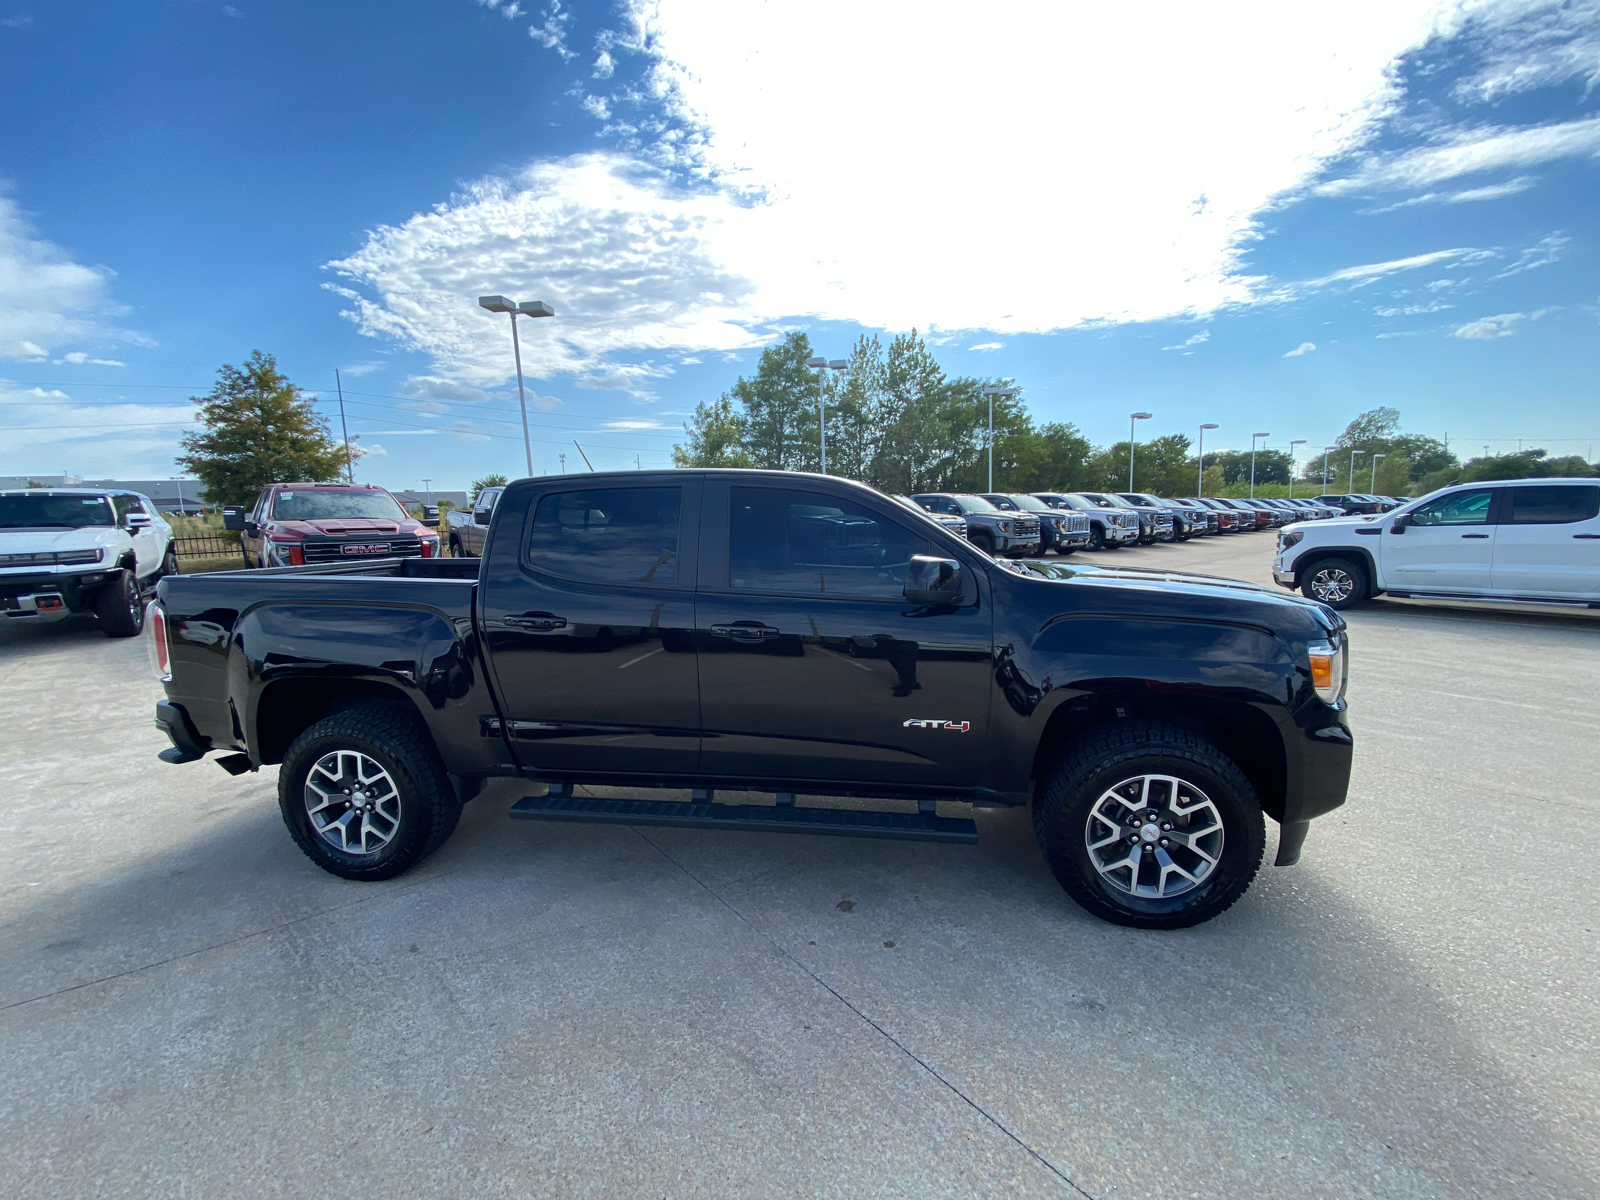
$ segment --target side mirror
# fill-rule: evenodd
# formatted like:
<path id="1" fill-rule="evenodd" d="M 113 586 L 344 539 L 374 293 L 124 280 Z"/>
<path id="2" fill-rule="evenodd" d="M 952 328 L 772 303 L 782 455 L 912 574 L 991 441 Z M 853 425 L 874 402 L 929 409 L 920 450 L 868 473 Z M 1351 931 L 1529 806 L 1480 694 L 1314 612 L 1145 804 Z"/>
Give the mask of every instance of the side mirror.
<path id="1" fill-rule="evenodd" d="M 1392 520 L 1390 532 L 1394 534 L 1403 534 L 1406 528 L 1412 524 L 1412 514 L 1407 513 L 1398 515 Z"/>
<path id="2" fill-rule="evenodd" d="M 224 529 L 232 531 L 243 531 L 245 527 L 245 509 L 241 506 L 225 506 L 222 510 Z"/>
<path id="3" fill-rule="evenodd" d="M 930 606 L 946 606 L 959 605 L 963 599 L 964 579 L 961 565 L 953 559 L 916 554 L 910 561 L 904 584 L 904 597 L 914 604 Z"/>
<path id="4" fill-rule="evenodd" d="M 248 536 L 252 538 L 260 537 L 261 531 L 260 526 L 256 521 L 246 520 L 243 526 L 243 532 Z"/>
<path id="5" fill-rule="evenodd" d="M 425 526 L 438 527 L 440 518 L 440 511 L 438 505 L 424 505 L 422 509 L 421 521 Z"/>
<path id="6" fill-rule="evenodd" d="M 129 531 L 137 531 L 152 528 L 154 523 L 152 517 L 144 513 L 129 513 L 126 518 L 126 526 Z"/>
<path id="7" fill-rule="evenodd" d="M 473 516 L 474 524 L 482 526 L 487 526 L 491 523 L 492 509 L 475 509 Z"/>

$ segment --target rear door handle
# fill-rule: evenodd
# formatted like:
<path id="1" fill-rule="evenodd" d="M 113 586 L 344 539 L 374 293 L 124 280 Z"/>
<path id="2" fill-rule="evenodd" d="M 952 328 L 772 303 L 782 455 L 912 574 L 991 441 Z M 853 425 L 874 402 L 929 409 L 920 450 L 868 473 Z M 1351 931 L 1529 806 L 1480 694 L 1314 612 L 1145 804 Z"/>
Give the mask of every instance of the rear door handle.
<path id="1" fill-rule="evenodd" d="M 730 624 L 715 624 L 710 627 L 710 632 L 715 636 L 747 641 L 758 641 L 779 636 L 780 630 L 757 622 L 738 622 Z"/>
<path id="2" fill-rule="evenodd" d="M 1461 535 L 1463 538 L 1472 539 L 1486 539 L 1491 535 L 1479 533 L 1469 533 Z"/>
<path id="3" fill-rule="evenodd" d="M 503 618 L 504 624 L 517 628 L 532 631 L 552 631 L 566 627 L 567 621 L 563 618 L 547 613 L 528 613 L 521 615 L 511 615 Z"/>
<path id="4" fill-rule="evenodd" d="M 1600 539 L 1600 534 L 1592 533 L 1582 533 L 1573 535 L 1574 538 L 1579 539 Z"/>

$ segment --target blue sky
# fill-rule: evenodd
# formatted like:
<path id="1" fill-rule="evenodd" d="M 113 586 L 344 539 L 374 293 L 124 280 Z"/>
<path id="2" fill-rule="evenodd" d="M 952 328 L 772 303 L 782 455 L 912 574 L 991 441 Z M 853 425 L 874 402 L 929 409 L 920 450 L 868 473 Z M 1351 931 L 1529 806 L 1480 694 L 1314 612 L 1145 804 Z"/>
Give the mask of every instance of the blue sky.
<path id="1" fill-rule="evenodd" d="M 458 0 L 394 7 L 168 0 L 141 6 L 0 3 L 0 472 L 167 477 L 180 432 L 218 365 L 262 348 L 324 402 L 341 368 L 351 429 L 371 451 L 358 475 L 394 487 L 462 487 L 477 474 L 523 470 L 508 329 L 474 305 L 484 291 L 552 302 L 557 318 L 524 325 L 536 471 L 556 471 L 576 438 L 599 467 L 664 466 L 687 412 L 725 389 L 784 330 L 804 327 L 821 353 L 842 357 L 858 334 L 920 328 L 950 373 L 1015 377 L 1038 419 L 1073 421 L 1098 443 L 1125 437 L 1130 410 L 1153 411 L 1140 437 L 1220 423 L 1207 446 L 1247 448 L 1252 431 L 1323 446 L 1360 410 L 1393 404 L 1408 430 L 1448 437 L 1464 456 L 1526 444 L 1582 455 L 1600 448 L 1600 5 L 1509 0 L 1398 0 L 1310 8 L 1269 4 L 1145 5 L 744 4 L 729 0 L 527 5 Z"/>

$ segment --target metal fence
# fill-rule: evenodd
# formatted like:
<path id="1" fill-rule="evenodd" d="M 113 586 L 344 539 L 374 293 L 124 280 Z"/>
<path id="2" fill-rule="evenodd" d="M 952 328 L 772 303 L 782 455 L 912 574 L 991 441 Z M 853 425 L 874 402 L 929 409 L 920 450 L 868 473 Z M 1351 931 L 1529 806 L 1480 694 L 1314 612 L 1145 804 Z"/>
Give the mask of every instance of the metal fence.
<path id="1" fill-rule="evenodd" d="M 175 554 L 179 559 L 190 558 L 219 558 L 235 556 L 240 552 L 239 543 L 235 540 L 219 536 L 174 537 L 173 542 Z"/>

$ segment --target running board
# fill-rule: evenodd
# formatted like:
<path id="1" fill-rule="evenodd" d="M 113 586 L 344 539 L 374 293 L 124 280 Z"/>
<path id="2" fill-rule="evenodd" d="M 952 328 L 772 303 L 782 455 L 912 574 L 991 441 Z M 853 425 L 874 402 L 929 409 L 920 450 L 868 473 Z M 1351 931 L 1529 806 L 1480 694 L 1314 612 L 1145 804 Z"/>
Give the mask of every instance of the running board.
<path id="1" fill-rule="evenodd" d="M 803 807 L 780 803 L 777 807 L 575 797 L 555 794 L 525 797 L 510 808 L 509 817 L 522 819 L 633 825 L 650 825 L 881 838 L 974 845 L 978 837 L 974 820 L 941 817 L 925 811 L 915 814 Z"/>

